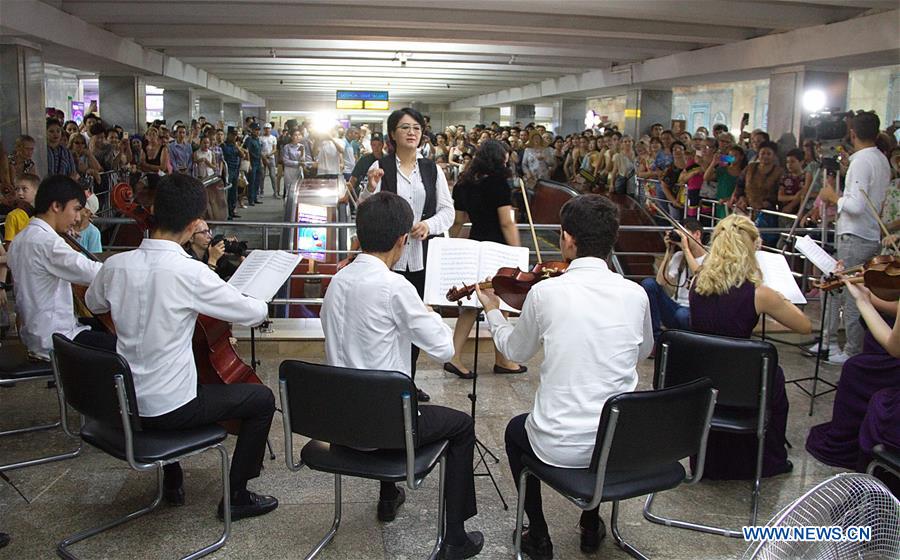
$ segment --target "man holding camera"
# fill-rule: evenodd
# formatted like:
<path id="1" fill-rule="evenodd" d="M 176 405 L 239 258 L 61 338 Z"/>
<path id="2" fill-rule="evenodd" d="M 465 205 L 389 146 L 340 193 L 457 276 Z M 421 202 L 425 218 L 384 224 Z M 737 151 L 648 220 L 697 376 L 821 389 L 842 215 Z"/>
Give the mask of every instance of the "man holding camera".
<path id="1" fill-rule="evenodd" d="M 227 239 L 221 235 L 213 236 L 211 229 L 205 221 L 201 219 L 196 224 L 189 241 L 183 246 L 186 252 L 193 258 L 204 263 L 221 278 L 227 282 L 237 269 L 237 265 L 228 258 L 223 258 L 226 253 L 234 254 L 242 260 L 244 252 L 241 248 L 246 248 L 246 243 L 240 244 L 233 236 Z"/>
<path id="2" fill-rule="evenodd" d="M 683 226 L 690 234 L 690 238 L 686 237 L 683 232 L 672 230 L 666 235 L 666 251 L 663 261 L 659 267 L 656 278 L 646 278 L 641 283 L 649 298 L 654 342 L 661 335 L 662 327 L 685 330 L 690 328 L 689 294 L 691 278 L 699 268 L 707 252 L 701 243 L 702 235 L 702 226 L 696 219 L 686 219 Z M 668 293 L 672 288 L 676 294 L 674 300 Z"/>

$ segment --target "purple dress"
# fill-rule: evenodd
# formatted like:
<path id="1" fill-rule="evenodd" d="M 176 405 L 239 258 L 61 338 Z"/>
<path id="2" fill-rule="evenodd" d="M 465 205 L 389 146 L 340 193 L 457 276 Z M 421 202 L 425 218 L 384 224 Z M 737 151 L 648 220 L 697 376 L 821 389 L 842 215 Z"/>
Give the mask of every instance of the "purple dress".
<path id="1" fill-rule="evenodd" d="M 881 347 L 870 333 L 866 331 L 862 352 L 850 358 L 843 366 L 835 397 L 831 421 L 811 428 L 806 444 L 806 450 L 821 462 L 833 466 L 864 471 L 871 457 L 871 448 L 880 442 L 900 448 L 900 360 L 891 356 Z"/>
<path id="2" fill-rule="evenodd" d="M 692 290 L 689 294 L 692 330 L 708 334 L 738 338 L 750 338 L 759 318 L 755 305 L 755 285 L 749 281 L 722 295 L 701 295 Z M 754 478 L 758 443 L 755 435 L 735 434 L 713 431 L 709 433 L 703 478 L 717 480 L 745 480 Z M 768 397 L 769 418 L 764 443 L 763 470 L 762 476 L 767 477 L 788 472 L 792 469 L 787 459 L 786 426 L 789 406 L 785 390 L 784 373 L 778 366 Z"/>

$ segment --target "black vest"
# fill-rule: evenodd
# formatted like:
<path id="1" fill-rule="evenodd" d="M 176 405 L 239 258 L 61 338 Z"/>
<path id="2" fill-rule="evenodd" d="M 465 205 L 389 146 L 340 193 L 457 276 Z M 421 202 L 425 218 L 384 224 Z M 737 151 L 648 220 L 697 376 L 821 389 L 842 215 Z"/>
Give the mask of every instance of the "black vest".
<path id="1" fill-rule="evenodd" d="M 420 217 L 414 217 L 414 221 L 422 221 L 434 216 L 436 212 L 437 195 L 436 194 L 437 166 L 434 161 L 424 158 L 419 158 L 418 163 L 426 196 L 422 214 Z M 384 172 L 381 182 L 381 190 L 386 192 L 397 193 L 397 164 L 396 155 L 392 153 L 386 155 L 379 160 L 379 166 Z"/>

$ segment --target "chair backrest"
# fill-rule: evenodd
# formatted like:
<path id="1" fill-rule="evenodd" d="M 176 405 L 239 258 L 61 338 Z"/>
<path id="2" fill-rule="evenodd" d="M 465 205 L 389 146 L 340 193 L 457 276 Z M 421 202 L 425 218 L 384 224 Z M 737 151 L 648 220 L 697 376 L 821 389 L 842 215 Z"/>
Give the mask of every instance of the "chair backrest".
<path id="1" fill-rule="evenodd" d="M 98 349 L 74 342 L 59 333 L 53 335 L 53 347 L 52 358 L 57 372 L 61 390 L 67 404 L 84 416 L 100 422 L 124 428 L 121 415 L 116 380 L 119 375 L 124 382 L 127 410 L 132 430 L 139 431 L 141 427 L 132 375 L 128 363 L 117 353 Z"/>
<path id="2" fill-rule="evenodd" d="M 603 467 L 604 454 L 608 454 L 605 465 L 606 471 L 634 471 L 651 470 L 656 466 L 669 464 L 699 453 L 704 445 L 715 400 L 715 393 L 710 379 L 700 379 L 688 384 L 657 390 L 622 393 L 607 400 L 602 412 L 590 469 L 593 473 Z M 616 423 L 610 431 L 612 420 Z"/>
<path id="3" fill-rule="evenodd" d="M 360 448 L 404 449 L 406 445 L 403 406 L 403 395 L 409 395 L 414 442 L 417 442 L 417 409 L 416 388 L 409 376 L 399 372 L 355 369 L 322 365 L 287 359 L 280 365 L 279 378 L 286 388 L 290 417 L 290 430 L 294 433 L 329 443 Z"/>
<path id="4" fill-rule="evenodd" d="M 666 330 L 657 341 L 656 359 L 653 384 L 656 389 L 685 383 L 701 378 L 709 378 L 718 392 L 717 405 L 752 410 L 759 410 L 762 385 L 765 380 L 766 387 L 771 388 L 778 365 L 777 349 L 770 343 L 758 340 L 733 338 L 676 330 Z"/>

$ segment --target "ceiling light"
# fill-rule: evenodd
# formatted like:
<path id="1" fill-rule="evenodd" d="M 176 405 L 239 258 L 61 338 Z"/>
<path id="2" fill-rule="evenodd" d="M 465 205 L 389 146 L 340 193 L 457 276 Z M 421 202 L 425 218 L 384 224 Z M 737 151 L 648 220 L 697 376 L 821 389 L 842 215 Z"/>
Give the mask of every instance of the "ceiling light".
<path id="1" fill-rule="evenodd" d="M 802 98 L 803 109 L 810 113 L 815 113 L 820 111 L 826 107 L 826 96 L 824 91 L 817 89 L 805 91 Z"/>
<path id="2" fill-rule="evenodd" d="M 512 54 L 508 62 L 509 65 L 513 65 L 516 62 L 517 58 L 515 54 Z"/>

